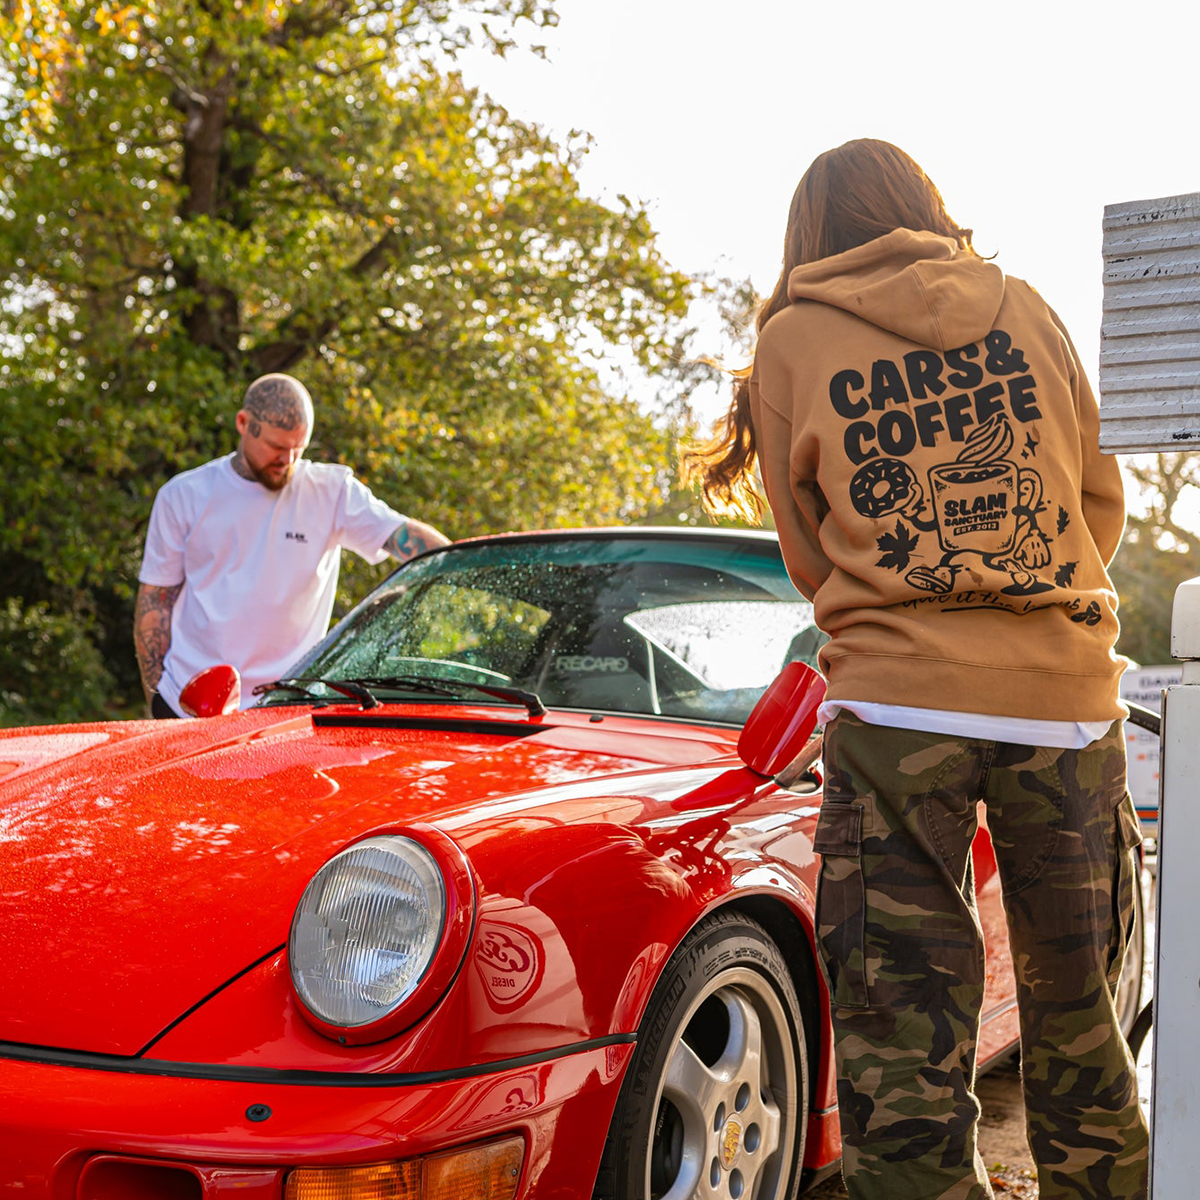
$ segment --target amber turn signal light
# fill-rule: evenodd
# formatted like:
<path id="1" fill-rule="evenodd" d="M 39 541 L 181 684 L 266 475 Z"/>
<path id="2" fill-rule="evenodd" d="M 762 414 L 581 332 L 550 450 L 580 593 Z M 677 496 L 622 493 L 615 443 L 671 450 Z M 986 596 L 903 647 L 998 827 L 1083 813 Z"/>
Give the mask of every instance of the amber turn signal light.
<path id="1" fill-rule="evenodd" d="M 359 1167 L 299 1168 L 288 1175 L 285 1187 L 285 1200 L 514 1200 L 519 1182 L 524 1154 L 524 1140 L 515 1136 L 496 1142 L 459 1148 L 448 1152 L 400 1162 Z"/>

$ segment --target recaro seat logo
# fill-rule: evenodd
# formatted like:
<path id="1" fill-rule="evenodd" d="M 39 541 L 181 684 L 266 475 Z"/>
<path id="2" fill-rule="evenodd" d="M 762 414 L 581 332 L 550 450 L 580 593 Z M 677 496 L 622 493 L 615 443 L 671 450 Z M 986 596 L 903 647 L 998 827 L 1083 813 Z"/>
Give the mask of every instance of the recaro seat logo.
<path id="1" fill-rule="evenodd" d="M 625 673 L 630 669 L 628 659 L 622 656 L 561 655 L 556 659 L 555 669 L 558 674 Z"/>

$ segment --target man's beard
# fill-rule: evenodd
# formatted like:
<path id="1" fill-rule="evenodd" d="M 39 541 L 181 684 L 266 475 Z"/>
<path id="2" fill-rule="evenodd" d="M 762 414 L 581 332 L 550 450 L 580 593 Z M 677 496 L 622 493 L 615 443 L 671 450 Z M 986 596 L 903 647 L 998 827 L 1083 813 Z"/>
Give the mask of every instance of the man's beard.
<path id="1" fill-rule="evenodd" d="M 293 476 L 295 469 L 295 463 L 289 464 L 281 474 L 271 474 L 265 469 L 260 469 L 255 467 L 247 461 L 243 459 L 254 479 L 267 489 L 273 491 L 279 491 L 283 489 Z"/>

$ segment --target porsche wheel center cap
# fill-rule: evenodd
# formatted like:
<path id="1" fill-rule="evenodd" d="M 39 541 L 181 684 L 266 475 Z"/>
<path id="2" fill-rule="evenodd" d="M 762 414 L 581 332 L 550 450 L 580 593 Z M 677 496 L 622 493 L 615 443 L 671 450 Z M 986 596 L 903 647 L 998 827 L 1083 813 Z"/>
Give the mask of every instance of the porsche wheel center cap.
<path id="1" fill-rule="evenodd" d="M 726 1170 L 731 1169 L 738 1157 L 742 1142 L 742 1129 L 738 1121 L 731 1119 L 726 1123 L 722 1139 L 721 1150 L 721 1165 Z"/>

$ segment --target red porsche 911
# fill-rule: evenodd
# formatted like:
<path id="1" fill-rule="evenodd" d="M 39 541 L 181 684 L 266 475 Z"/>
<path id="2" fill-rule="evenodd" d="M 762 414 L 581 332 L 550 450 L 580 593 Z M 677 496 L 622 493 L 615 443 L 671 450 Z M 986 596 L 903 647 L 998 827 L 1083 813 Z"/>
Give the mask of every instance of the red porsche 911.
<path id="1" fill-rule="evenodd" d="M 251 709 L 200 719 L 0 731 L 0 1197 L 27 1200 L 503 1200 L 543 1197 L 786 1199 L 837 1164 L 839 1149 L 826 994 L 813 954 L 814 830 L 820 803 L 819 738 L 811 733 L 821 692 L 811 606 L 792 588 L 771 535 L 629 529 L 504 536 L 455 544 L 399 567 Z M 1008 1053 L 1017 1040 L 1014 990 L 994 860 L 985 836 L 976 844 L 975 883 L 990 956 L 980 1062 Z M 1137 1011 L 1135 970 L 1122 1006 Z"/>

